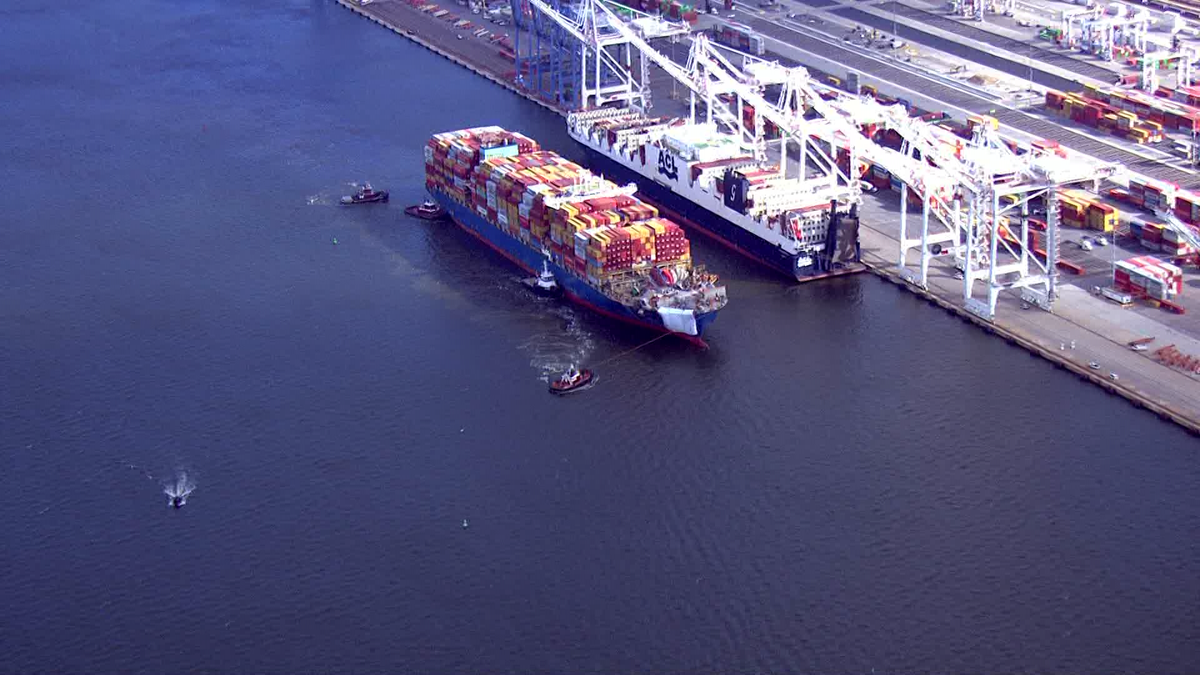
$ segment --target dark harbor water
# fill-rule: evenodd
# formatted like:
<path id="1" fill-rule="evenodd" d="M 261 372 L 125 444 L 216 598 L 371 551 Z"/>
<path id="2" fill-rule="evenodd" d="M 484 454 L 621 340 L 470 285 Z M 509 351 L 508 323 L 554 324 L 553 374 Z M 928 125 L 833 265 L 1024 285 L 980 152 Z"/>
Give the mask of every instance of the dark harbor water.
<path id="1" fill-rule="evenodd" d="M 493 123 L 521 130 L 568 156 L 579 157 L 557 118 L 325 0 L 9 3 L 0 10 L 0 123 L 5 132 L 0 181 L 0 673 L 654 672 L 1037 673 L 1197 672 L 1200 661 L 1200 456 L 1195 438 L 869 276 L 794 287 L 695 237 L 693 253 L 726 279 L 732 301 L 709 333 L 710 351 L 665 339 L 602 366 L 597 387 L 565 400 L 546 394 L 545 375 L 571 361 L 596 364 L 648 340 L 647 335 L 527 293 L 516 270 L 456 229 L 406 220 L 401 209 L 423 196 L 422 145 L 432 132 Z M 340 209 L 335 200 L 363 178 L 393 192 L 388 206 Z M 196 487 L 183 510 L 168 509 L 164 486 L 185 471 Z"/>

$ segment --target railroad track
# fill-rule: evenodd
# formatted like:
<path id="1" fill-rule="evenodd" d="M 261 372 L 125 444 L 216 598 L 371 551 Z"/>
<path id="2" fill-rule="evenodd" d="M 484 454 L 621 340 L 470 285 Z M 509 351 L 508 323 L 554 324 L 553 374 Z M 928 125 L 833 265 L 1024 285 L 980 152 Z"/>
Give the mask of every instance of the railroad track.
<path id="1" fill-rule="evenodd" d="M 760 34 L 802 49 L 818 49 L 821 55 L 834 60 L 846 67 L 932 98 L 958 109 L 995 116 L 1001 123 L 1035 137 L 1055 140 L 1067 147 L 1104 161 L 1117 162 L 1136 172 L 1191 189 L 1200 188 L 1200 176 L 1161 163 L 1157 160 L 1143 157 L 1118 146 L 1096 139 L 1050 120 L 1039 118 L 1017 110 L 1003 107 L 966 91 L 946 86 L 934 80 L 865 56 L 853 50 L 840 46 L 834 41 L 761 19 L 748 17 L 741 20 Z M 790 59 L 771 54 L 771 58 L 790 63 Z M 820 44 L 811 44 L 815 39 L 820 39 Z"/>
<path id="2" fill-rule="evenodd" d="M 1069 55 L 996 34 L 964 23 L 953 18 L 894 2 L 877 6 L 881 10 L 894 11 L 897 15 L 915 20 L 974 41 L 979 47 L 963 45 L 903 24 L 895 24 L 886 17 L 864 11 L 854 7 L 845 7 L 828 10 L 832 13 L 889 33 L 895 27 L 900 37 L 932 47 L 1023 78 L 1028 75 L 1030 64 L 1023 62 L 1027 57 L 1036 73 L 1035 80 L 1042 84 L 1058 89 L 1078 89 L 1078 83 L 1038 68 L 1037 64 L 1051 65 L 1075 74 L 1108 83 L 1115 81 L 1117 72 L 1073 57 Z M 1010 59 L 994 50 L 982 48 L 989 45 L 1010 54 Z"/>

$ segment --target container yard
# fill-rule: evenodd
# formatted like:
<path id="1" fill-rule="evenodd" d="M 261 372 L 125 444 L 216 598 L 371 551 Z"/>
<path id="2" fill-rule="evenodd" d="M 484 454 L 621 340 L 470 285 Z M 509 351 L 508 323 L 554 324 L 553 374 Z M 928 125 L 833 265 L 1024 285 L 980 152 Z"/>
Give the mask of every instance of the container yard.
<path id="1" fill-rule="evenodd" d="M 747 26 L 730 21 L 718 21 L 712 26 L 711 31 L 713 41 L 734 49 L 757 56 L 765 55 L 766 50 L 763 38 Z"/>
<path id="2" fill-rule="evenodd" d="M 1200 354 L 1200 324 L 1195 323 L 1200 306 L 1188 311 L 1194 293 L 1188 294 L 1188 286 L 1197 284 L 1195 263 L 1186 236 L 1180 236 L 1178 227 L 1194 221 L 1191 204 L 1195 199 L 1186 188 L 1200 183 L 1191 174 L 1166 164 L 1156 165 L 1124 147 L 1135 147 L 1137 142 L 1113 139 L 1098 153 L 1145 171 L 1152 178 L 1105 188 L 1098 193 L 1072 188 L 1055 192 L 1055 209 L 1061 216 L 1055 261 L 1061 277 L 1054 313 L 1031 311 L 1015 296 L 1000 294 L 994 319 L 981 320 L 966 309 L 961 298 L 962 274 L 955 271 L 950 257 L 931 259 L 928 288 L 913 288 L 896 269 L 894 250 L 901 235 L 895 226 L 898 207 L 913 200 L 911 189 L 904 200 L 891 189 L 902 183 L 870 163 L 860 161 L 855 168 L 880 194 L 865 196 L 860 214 L 862 257 L 881 277 L 898 282 L 910 290 L 1102 386 L 1192 430 L 1200 432 L 1200 400 L 1195 391 L 1196 378 L 1185 366 L 1192 354 Z M 1013 114 L 1009 109 L 982 109 L 987 103 L 970 104 L 967 114 L 941 112 L 928 102 L 942 92 L 933 81 L 920 99 L 930 113 L 906 101 L 913 114 L 935 123 L 944 132 L 966 140 L 980 124 L 997 127 L 1001 135 L 1008 133 Z M 1050 131 L 1035 137 L 1033 142 L 1043 144 L 1038 153 L 1055 152 L 1054 146 L 1087 152 L 1101 148 L 1093 137 L 1030 117 L 1017 119 L 1015 137 L 1002 141 L 1024 153 L 1029 146 L 1029 130 Z M 1046 262 L 1050 244 L 1039 227 L 1046 216 L 1038 214 L 1036 205 L 1029 203 L 1033 210 L 1026 221 L 1010 216 L 1001 224 L 1000 239 L 1016 251 L 1028 247 L 1030 259 Z M 513 81 L 523 73 L 503 61 L 514 54 L 489 44 L 494 49 L 478 51 L 473 69 L 509 74 L 492 80 L 542 105 L 565 112 L 569 108 L 546 92 L 528 91 Z M 611 267 L 647 257 L 646 246 L 635 242 L 635 233 L 608 236 L 607 242 L 591 244 L 590 260 Z M 788 64 L 807 53 L 783 42 L 794 35 L 786 30 L 772 35 L 761 29 L 771 22 L 750 16 L 743 9 L 735 24 L 763 37 L 767 56 Z M 390 5 L 389 12 L 408 11 L 393 29 L 403 34 L 415 34 L 435 20 L 425 12 L 393 2 L 373 3 L 364 8 L 349 0 L 340 0 L 343 5 L 383 22 L 374 12 L 380 4 Z M 1148 256 L 1180 271 L 1156 285 L 1149 273 L 1136 277 L 1117 274 L 1117 262 Z M 687 107 L 671 90 L 676 85 L 662 75 L 665 64 L 650 64 L 657 108 L 671 111 Z M 718 28 L 702 13 L 696 21 L 717 44 L 736 40 L 741 48 L 749 41 Z M 549 220 L 539 234 L 556 246 L 567 232 L 565 218 Z M 1147 204 L 1145 183 L 1162 182 L 1169 190 L 1151 184 L 1150 194 L 1171 193 L 1169 198 L 1150 197 L 1151 213 L 1133 205 L 1140 181 L 1142 205 Z M 899 100 L 886 81 L 877 77 L 871 83 L 882 103 Z M 961 111 L 962 92 L 947 92 L 947 110 Z M 510 33 L 508 42 L 529 58 L 532 48 Z M 1150 347 L 1140 350 L 1130 349 L 1129 342 L 1149 337 L 1154 338 Z M 1163 134 L 1171 133 L 1161 121 L 1138 114 L 1138 129 L 1146 129 L 1145 121 L 1164 125 Z M 1163 218 L 1165 207 L 1172 223 L 1161 231 L 1148 226 Z M 825 81 L 837 88 L 851 85 L 842 77 L 833 76 Z M 874 73 L 889 72 L 886 64 L 870 64 Z M 1078 343 L 1080 348 L 1073 351 L 1059 348 L 1068 343 Z M 1129 120 L 1130 129 L 1135 121 L 1112 110 L 1106 113 Z M 847 158 L 838 152 L 838 165 L 848 165 Z M 1144 247 L 1143 240 L 1160 248 L 1152 252 Z M 1105 238 L 1106 246 L 1095 246 L 1094 238 Z M 1103 364 L 1099 370 L 1086 366 L 1093 361 Z M 431 42 L 427 46 L 438 51 L 443 45 Z M 587 279 L 589 262 L 584 263 L 583 276 Z M 774 49 L 788 52 L 787 56 L 776 56 Z M 743 108 L 741 118 L 753 125 Z M 1128 303 L 1114 301 L 1113 297 L 1130 299 Z M 572 248 L 572 255 L 579 260 L 578 249 Z M 449 56 L 462 58 L 447 48 Z M 600 266 L 593 264 L 592 272 L 600 271 Z M 1091 99 L 1115 108 L 1112 103 Z M 686 57 L 674 56 L 681 64 Z M 581 252 L 590 254 L 586 244 Z M 1082 84 L 1077 91 L 1088 91 Z"/>

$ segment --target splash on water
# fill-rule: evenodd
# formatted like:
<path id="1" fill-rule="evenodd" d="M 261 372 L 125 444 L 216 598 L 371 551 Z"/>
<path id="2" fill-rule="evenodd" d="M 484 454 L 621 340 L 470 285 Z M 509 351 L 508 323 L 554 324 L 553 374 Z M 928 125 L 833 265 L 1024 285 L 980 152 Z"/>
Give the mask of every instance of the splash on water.
<path id="1" fill-rule="evenodd" d="M 181 471 L 177 475 L 174 481 L 168 482 L 164 485 L 164 492 L 168 497 L 168 505 L 175 505 L 177 499 L 180 507 L 187 503 L 187 498 L 195 489 L 195 484 L 189 477 L 186 472 Z"/>
<path id="2" fill-rule="evenodd" d="M 593 350 L 593 340 L 572 309 L 564 306 L 558 306 L 550 309 L 543 317 L 544 323 L 549 324 L 553 322 L 556 326 L 533 335 L 518 347 L 530 356 L 530 365 L 539 372 L 539 379 L 546 382 L 558 377 L 570 366 L 585 362 L 587 357 Z"/>

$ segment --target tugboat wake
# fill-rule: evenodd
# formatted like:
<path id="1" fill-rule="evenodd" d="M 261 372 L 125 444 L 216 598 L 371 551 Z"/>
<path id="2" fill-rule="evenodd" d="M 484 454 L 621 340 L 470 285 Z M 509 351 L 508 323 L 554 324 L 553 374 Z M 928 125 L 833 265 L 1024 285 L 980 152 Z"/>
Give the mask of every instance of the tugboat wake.
<path id="1" fill-rule="evenodd" d="M 174 483 L 169 483 L 164 486 L 164 492 L 169 498 L 168 505 L 178 509 L 187 503 L 187 497 L 195 490 L 195 484 L 189 478 L 186 472 L 180 472 Z"/>

